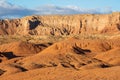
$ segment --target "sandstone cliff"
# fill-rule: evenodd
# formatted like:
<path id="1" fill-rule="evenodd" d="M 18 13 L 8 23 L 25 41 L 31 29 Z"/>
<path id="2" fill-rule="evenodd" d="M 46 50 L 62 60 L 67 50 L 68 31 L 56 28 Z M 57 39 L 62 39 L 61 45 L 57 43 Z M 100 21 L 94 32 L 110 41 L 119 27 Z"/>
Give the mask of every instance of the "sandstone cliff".
<path id="1" fill-rule="evenodd" d="M 88 33 L 86 34 L 95 33 L 116 33 L 120 32 L 120 13 L 119 13 L 115 12 L 117 13 L 105 14 L 90 14 L 72 15 L 68 15 L 60 16 L 62 15 L 46 16 L 27 16 L 20 19 L 15 19 L 11 20 L 5 19 L 7 20 L 0 20 L 0 35 L 11 35 L 15 34 L 26 35 L 30 34 L 31 35 L 66 35 L 77 34 Z"/>

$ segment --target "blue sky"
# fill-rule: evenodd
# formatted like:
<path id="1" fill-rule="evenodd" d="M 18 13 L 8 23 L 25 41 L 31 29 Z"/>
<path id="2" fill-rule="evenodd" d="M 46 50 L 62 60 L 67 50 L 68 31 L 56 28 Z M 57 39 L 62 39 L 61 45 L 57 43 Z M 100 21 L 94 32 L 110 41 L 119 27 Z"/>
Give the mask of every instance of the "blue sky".
<path id="1" fill-rule="evenodd" d="M 94 14 L 98 13 L 96 14 L 105 13 L 109 13 L 117 11 L 120 11 L 120 6 L 119 4 L 120 0 L 0 0 L 0 18 L 9 17 L 13 18 L 16 17 L 21 17 L 29 15 L 43 15 L 60 14 L 79 14 L 90 13 Z"/>
<path id="2" fill-rule="evenodd" d="M 32 8 L 38 7 L 39 6 L 48 5 L 52 4 L 50 5 L 61 6 L 70 6 L 68 5 L 77 6 L 83 8 L 104 8 L 109 7 L 113 9 L 114 11 L 119 10 L 120 10 L 120 5 L 119 4 L 120 0 L 7 0 L 10 2 L 14 4 L 20 5 L 25 7 Z"/>

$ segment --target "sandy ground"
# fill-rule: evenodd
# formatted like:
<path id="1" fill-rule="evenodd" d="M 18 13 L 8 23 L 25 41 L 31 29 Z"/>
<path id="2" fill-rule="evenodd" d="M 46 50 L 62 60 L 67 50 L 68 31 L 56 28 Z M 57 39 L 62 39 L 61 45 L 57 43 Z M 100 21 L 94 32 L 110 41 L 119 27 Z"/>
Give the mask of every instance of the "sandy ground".
<path id="1" fill-rule="evenodd" d="M 114 38 L 100 39 L 94 38 L 96 39 L 80 39 L 80 36 L 79 38 L 71 37 L 72 38 L 67 38 L 63 39 L 60 41 L 54 41 L 50 43 L 45 43 L 43 40 L 43 43 L 34 43 L 22 41 L 17 41 L 6 43 L 0 45 L 0 80 L 120 80 L 120 75 L 119 77 L 120 71 L 120 39 L 118 38 Z"/>

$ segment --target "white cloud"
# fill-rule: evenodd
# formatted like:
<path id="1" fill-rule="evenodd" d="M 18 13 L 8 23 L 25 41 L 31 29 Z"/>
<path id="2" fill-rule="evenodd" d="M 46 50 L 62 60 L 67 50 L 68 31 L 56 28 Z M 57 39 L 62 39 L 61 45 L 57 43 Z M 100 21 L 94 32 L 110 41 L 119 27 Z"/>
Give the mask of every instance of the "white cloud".
<path id="1" fill-rule="evenodd" d="M 36 9 L 37 8 L 33 9 L 29 9 L 21 6 L 15 5 L 10 3 L 5 0 L 0 0 L 0 18 L 5 18 L 10 17 L 14 18 L 15 17 L 20 17 L 30 15 L 35 15 L 33 14 L 37 15 L 41 15 L 56 14 L 78 14 L 89 13 L 94 14 L 98 13 L 96 14 L 104 13 L 108 13 L 112 12 L 111 9 L 112 8 L 106 8 L 105 10 L 96 8 L 94 9 L 85 9 L 75 6 L 68 6 L 60 7 L 62 6 L 49 5 L 41 6 Z"/>
<path id="2" fill-rule="evenodd" d="M 81 8 L 77 6 L 65 6 L 63 7 L 51 5 L 44 5 L 46 6 L 41 6 L 37 9 L 37 13 L 35 14 L 88 14 L 86 13 L 94 14 L 98 14 L 107 13 L 111 13 L 112 12 L 111 8 L 107 9 L 108 8 L 102 9 L 97 8 L 91 9 L 87 9 Z"/>
<path id="3" fill-rule="evenodd" d="M 13 17 L 17 17 L 18 16 L 19 17 L 29 15 L 31 15 L 35 13 L 35 10 L 25 8 L 20 6 L 14 5 L 10 3 L 5 0 L 0 0 L 0 18 Z"/>

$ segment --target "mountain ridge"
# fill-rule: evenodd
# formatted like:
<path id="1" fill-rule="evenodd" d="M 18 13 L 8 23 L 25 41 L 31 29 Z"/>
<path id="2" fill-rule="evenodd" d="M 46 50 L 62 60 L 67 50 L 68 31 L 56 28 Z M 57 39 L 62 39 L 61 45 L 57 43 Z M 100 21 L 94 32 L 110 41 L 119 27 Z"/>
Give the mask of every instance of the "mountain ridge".
<path id="1" fill-rule="evenodd" d="M 0 21 L 0 35 L 17 35 L 15 34 L 24 35 L 70 35 L 79 34 L 83 34 L 104 33 L 118 33 L 120 30 L 120 13 L 118 12 L 114 13 L 108 14 L 88 14 L 70 15 L 63 15 L 65 16 L 60 15 L 36 16 L 27 16 L 19 19 L 15 19 L 7 20 L 9 19 L 1 20 Z"/>

